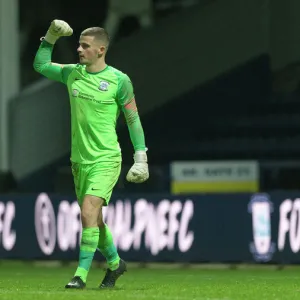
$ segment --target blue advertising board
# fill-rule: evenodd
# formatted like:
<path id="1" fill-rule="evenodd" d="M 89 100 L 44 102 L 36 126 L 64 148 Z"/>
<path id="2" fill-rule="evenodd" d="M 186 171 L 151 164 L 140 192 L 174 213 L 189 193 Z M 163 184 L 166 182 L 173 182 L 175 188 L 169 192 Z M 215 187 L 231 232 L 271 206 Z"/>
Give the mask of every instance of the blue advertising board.
<path id="1" fill-rule="evenodd" d="M 300 192 L 277 192 L 268 194 L 214 194 L 185 196 L 185 195 L 176 196 L 165 194 L 126 195 L 122 197 L 114 196 L 109 206 L 104 209 L 104 219 L 111 229 L 120 254 L 125 260 L 135 262 L 172 262 L 195 263 L 207 262 L 228 263 L 300 263 Z M 77 260 L 81 233 L 80 209 L 73 195 L 69 196 L 42 193 L 33 195 L 0 195 L 0 258 L 22 259 L 65 260 Z M 99 252 L 94 259 L 103 260 Z"/>

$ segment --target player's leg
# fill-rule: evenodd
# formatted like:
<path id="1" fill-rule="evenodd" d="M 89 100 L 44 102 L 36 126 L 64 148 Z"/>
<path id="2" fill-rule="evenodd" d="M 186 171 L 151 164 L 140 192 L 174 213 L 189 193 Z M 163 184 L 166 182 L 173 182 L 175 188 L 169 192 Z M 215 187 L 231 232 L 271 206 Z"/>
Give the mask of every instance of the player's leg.
<path id="1" fill-rule="evenodd" d="M 112 234 L 106 223 L 104 224 L 101 210 L 98 217 L 99 236 L 98 249 L 106 259 L 108 267 L 105 277 L 100 286 L 101 287 L 112 287 L 115 285 L 116 281 L 126 270 L 126 265 L 124 261 L 120 259 L 117 250 L 116 246 L 114 244 Z M 87 193 L 100 197 L 104 200 L 104 206 L 107 206 L 110 200 L 113 189 L 117 182 L 121 171 L 121 162 L 109 162 L 101 163 L 103 162 L 94 165 L 90 173 L 89 180 L 90 181 L 89 185 L 90 189 L 88 189 Z"/>
<path id="2" fill-rule="evenodd" d="M 98 217 L 103 205 L 104 201 L 100 198 L 96 196 L 90 195 L 85 195 L 81 208 L 82 234 L 80 246 L 79 261 L 77 269 L 73 278 L 70 283 L 66 284 L 66 288 L 84 288 L 86 284 L 88 274 L 98 245 L 99 237 Z"/>
<path id="3" fill-rule="evenodd" d="M 78 267 L 73 278 L 65 287 L 68 288 L 73 288 L 80 289 L 85 287 L 88 273 L 98 244 L 99 236 L 98 217 L 103 204 L 103 199 L 96 196 L 86 194 L 88 187 L 87 183 L 91 166 L 85 165 L 72 164 L 72 170 L 77 197 L 81 210 L 82 232 L 80 248 L 79 261 Z"/>
<path id="4" fill-rule="evenodd" d="M 75 276 L 79 276 L 85 284 L 87 277 L 88 273 L 91 266 L 95 251 L 96 252 L 99 239 L 99 228 L 97 222 L 99 214 L 102 208 L 104 202 L 101 198 L 91 195 L 85 195 L 81 208 L 82 231 L 82 235 L 80 247 L 79 263 L 76 271 Z"/>
<path id="5" fill-rule="evenodd" d="M 100 288 L 107 288 L 114 287 L 117 280 L 123 273 L 127 271 L 126 263 L 119 257 L 117 249 L 113 241 L 113 237 L 111 232 L 108 226 L 104 223 L 103 219 L 102 212 L 101 212 L 98 219 L 99 232 L 100 232 L 99 238 L 98 249 L 102 254 L 105 257 L 108 267 L 106 274 L 103 280 L 100 285 Z"/>
<path id="6" fill-rule="evenodd" d="M 119 265 L 120 261 L 120 259 L 116 246 L 114 245 L 113 238 L 112 234 L 107 224 L 104 223 L 103 218 L 102 211 L 101 211 L 98 218 L 99 236 L 98 249 L 103 256 L 105 257 L 108 268 L 113 271 L 117 269 Z"/>

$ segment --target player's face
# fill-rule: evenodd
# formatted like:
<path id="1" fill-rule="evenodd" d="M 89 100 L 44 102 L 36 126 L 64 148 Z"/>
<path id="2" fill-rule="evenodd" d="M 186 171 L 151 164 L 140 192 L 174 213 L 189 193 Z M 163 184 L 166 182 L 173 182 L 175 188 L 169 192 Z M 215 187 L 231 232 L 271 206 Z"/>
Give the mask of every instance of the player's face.
<path id="1" fill-rule="evenodd" d="M 102 45 L 101 41 L 97 41 L 93 36 L 81 36 L 79 42 L 79 46 L 77 50 L 77 51 L 79 55 L 79 60 L 81 64 L 87 65 L 91 65 L 95 63 L 98 59 L 102 57 L 105 51 L 105 46 Z"/>

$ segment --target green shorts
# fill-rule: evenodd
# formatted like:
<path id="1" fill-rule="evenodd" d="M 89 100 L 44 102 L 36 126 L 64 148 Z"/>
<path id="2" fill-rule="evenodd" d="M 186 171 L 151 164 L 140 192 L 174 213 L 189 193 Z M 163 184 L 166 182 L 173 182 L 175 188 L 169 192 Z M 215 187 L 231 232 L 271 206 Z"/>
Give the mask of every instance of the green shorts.
<path id="1" fill-rule="evenodd" d="M 117 182 L 120 175 L 121 169 L 121 162 L 99 162 L 92 164 L 84 164 L 72 163 L 72 171 L 77 199 L 80 206 L 82 205 L 83 201 L 85 195 L 91 195 L 96 196 L 101 198 L 105 201 L 104 205 L 107 206 L 110 200 L 113 189 Z"/>

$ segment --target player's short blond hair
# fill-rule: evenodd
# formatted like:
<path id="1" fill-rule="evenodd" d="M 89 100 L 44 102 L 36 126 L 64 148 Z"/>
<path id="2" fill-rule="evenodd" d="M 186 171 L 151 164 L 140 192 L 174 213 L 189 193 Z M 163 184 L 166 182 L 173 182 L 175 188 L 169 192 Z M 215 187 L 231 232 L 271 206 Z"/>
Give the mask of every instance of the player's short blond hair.
<path id="1" fill-rule="evenodd" d="M 104 42 L 106 46 L 106 48 L 108 48 L 110 40 L 109 36 L 107 32 L 104 28 L 98 27 L 91 27 L 86 29 L 80 34 L 83 36 L 92 36 L 96 38 L 96 39 Z"/>

